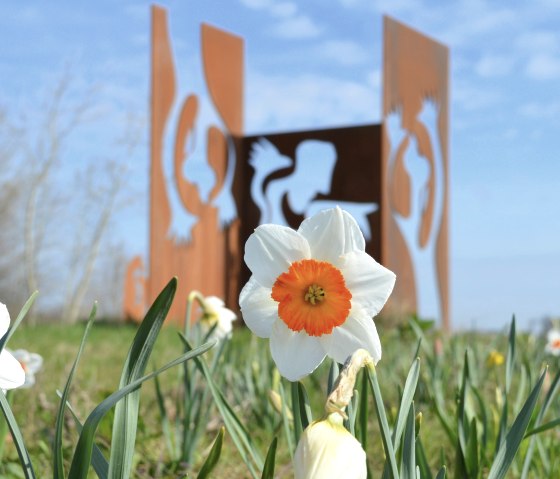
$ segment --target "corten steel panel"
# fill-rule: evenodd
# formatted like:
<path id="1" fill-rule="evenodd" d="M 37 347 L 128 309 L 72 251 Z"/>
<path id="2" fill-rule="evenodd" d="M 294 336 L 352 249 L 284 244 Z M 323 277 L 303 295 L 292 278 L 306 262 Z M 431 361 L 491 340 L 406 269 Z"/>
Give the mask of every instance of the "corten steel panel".
<path id="1" fill-rule="evenodd" d="M 168 30 L 166 9 L 154 6 L 152 12 L 151 89 L 150 174 L 150 230 L 149 271 L 146 280 L 146 305 L 151 304 L 172 276 L 178 276 L 178 291 L 169 315 L 169 320 L 180 321 L 185 317 L 187 294 L 195 289 L 206 295 L 226 296 L 226 264 L 236 262 L 228 260 L 228 251 L 232 250 L 228 237 L 237 234 L 238 220 L 234 221 L 229 227 L 221 228 L 217 210 L 213 203 L 223 186 L 229 161 L 234 158 L 233 143 L 229 138 L 231 133 L 241 134 L 243 130 L 243 39 L 208 25 L 201 26 L 201 40 L 202 58 L 206 84 L 216 110 L 225 126 L 226 132 L 213 124 L 201 135 L 197 126 L 200 104 L 197 94 L 189 93 L 180 103 L 178 119 L 174 125 L 170 115 L 176 100 L 175 67 Z M 207 163 L 214 169 L 216 182 L 207 200 L 201 198 L 197 186 L 184 176 L 184 167 L 191 154 L 187 145 L 192 144 L 195 132 L 199 133 L 196 143 L 198 148 L 204 148 Z M 170 234 L 172 211 L 169 188 L 174 188 L 182 207 L 197 217 L 188 241 L 180 241 Z M 168 184 L 164 170 L 164 151 L 170 146 L 173 153 L 173 184 Z M 174 132 L 172 145 L 164 145 L 165 131 Z"/>
<path id="2" fill-rule="evenodd" d="M 276 180 L 283 179 L 289 180 L 296 167 L 297 147 L 307 140 L 318 140 L 332 144 L 336 151 L 336 160 L 326 193 L 319 193 L 311 197 L 311 202 L 325 200 L 343 203 L 350 202 L 358 204 L 373 203 L 379 204 L 381 200 L 381 125 L 367 125 L 363 126 L 307 131 L 267 134 L 236 138 L 239 159 L 237 165 L 234 186 L 238 209 L 243 215 L 239 237 L 239 247 L 242 252 L 247 239 L 254 229 L 261 222 L 261 212 L 256 203 L 253 195 L 266 190 L 267 186 Z M 262 139 L 269 141 L 279 153 L 288 159 L 288 164 L 280 169 L 273 169 L 268 176 L 256 179 L 256 171 L 250 164 L 251 152 Z M 367 216 L 371 233 L 371 237 L 366 246 L 368 252 L 379 260 L 381 253 L 381 226 L 379 209 Z M 281 201 L 282 212 L 289 225 L 296 229 L 304 218 L 302 214 L 293 213 L 284 194 Z M 247 281 L 250 275 L 248 268 L 242 263 L 241 286 Z M 321 170 L 321 157 L 313 167 Z M 308 174 L 313 175 L 315 170 L 311 169 Z M 255 189 L 255 181 L 260 190 Z"/>
<path id="3" fill-rule="evenodd" d="M 383 263 L 397 274 L 397 282 L 387 308 L 395 313 L 417 311 L 417 286 L 415 282 L 413 258 L 396 218 L 409 219 L 411 214 L 411 182 L 405 167 L 405 157 L 416 143 L 417 149 L 413 153 L 427 161 L 429 173 L 425 193 L 425 204 L 417 220 L 415 241 L 419 251 L 429 251 L 435 267 L 442 325 L 445 330 L 449 330 L 448 213 L 449 189 L 448 124 L 448 99 L 449 55 L 447 47 L 389 18 L 384 16 L 383 106 L 383 163 L 382 238 L 381 255 Z M 404 136 L 399 145 L 390 138 L 389 121 L 390 115 L 398 115 Z M 435 138 L 431 138 L 429 129 L 422 119 L 423 108 L 436 111 Z"/>

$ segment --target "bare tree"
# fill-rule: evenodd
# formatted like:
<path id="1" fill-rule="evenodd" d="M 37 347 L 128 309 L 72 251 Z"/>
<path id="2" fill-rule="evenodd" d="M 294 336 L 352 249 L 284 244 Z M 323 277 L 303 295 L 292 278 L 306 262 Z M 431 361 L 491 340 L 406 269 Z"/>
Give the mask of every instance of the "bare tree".
<path id="1" fill-rule="evenodd" d="M 84 298 L 91 280 L 100 251 L 101 245 L 111 219 L 117 207 L 123 193 L 123 187 L 125 180 L 129 175 L 129 166 L 127 161 L 120 158 L 107 161 L 105 168 L 103 185 L 93 185 L 87 180 L 87 198 L 94 203 L 99 211 L 87 247 L 81 250 L 80 256 L 84 258 L 83 263 L 77 258 L 76 264 L 80 264 L 80 274 L 72 275 L 70 284 L 71 286 L 64 309 L 63 318 L 66 322 L 73 323 L 78 319 Z M 123 139 L 119 142 L 124 149 L 124 157 L 129 159 L 142 137 L 130 129 Z M 92 177 L 91 172 L 87 177 Z"/>
<path id="2" fill-rule="evenodd" d="M 129 158 L 143 137 L 139 129 L 144 126 L 131 116 L 123 123 L 127 130 L 113 147 L 114 154 L 107 160 L 92 159 L 100 153 L 88 152 L 85 168 L 81 168 L 78 181 L 68 181 L 68 173 L 81 167 L 80 161 L 65 166 L 62 159 L 76 129 L 93 117 L 93 89 L 88 90 L 77 102 L 72 96 L 70 75 L 64 74 L 48 97 L 45 107 L 40 109 L 41 121 L 23 118 L 14 129 L 5 110 L 0 109 L 0 223 L 10 224 L 10 228 L 0 227 L 0 302 L 3 294 L 11 295 L 14 275 L 18 274 L 19 303 L 37 289 L 43 290 L 40 296 L 41 312 L 62 317 L 65 322 L 75 322 L 81 313 L 81 308 L 98 271 L 96 265 L 100 256 L 115 254 L 122 260 L 122 249 L 115 248 L 114 241 L 105 239 L 114 213 L 126 200 Z M 37 315 L 27 318 L 35 323 Z"/>
<path id="3" fill-rule="evenodd" d="M 45 221 L 52 215 L 44 215 L 38 220 L 37 212 L 39 199 L 53 170 L 59 162 L 62 149 L 73 131 L 85 121 L 92 105 L 91 93 L 86 94 L 81 102 L 71 107 L 69 111 L 65 111 L 71 80 L 70 75 L 66 72 L 60 79 L 46 105 L 44 118 L 37 131 L 30 128 L 25 128 L 25 137 L 23 143 L 25 166 L 28 171 L 26 177 L 26 191 L 27 195 L 24 212 L 24 259 L 27 290 L 28 295 L 39 289 L 37 276 L 38 260 L 45 232 Z M 35 322 L 36 316 L 33 314 L 28 317 L 31 323 Z"/>

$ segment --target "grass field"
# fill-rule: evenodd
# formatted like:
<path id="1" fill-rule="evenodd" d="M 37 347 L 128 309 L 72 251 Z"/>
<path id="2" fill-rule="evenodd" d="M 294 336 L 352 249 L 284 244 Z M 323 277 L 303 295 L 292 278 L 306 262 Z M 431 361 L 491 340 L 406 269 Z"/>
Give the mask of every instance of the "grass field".
<path id="1" fill-rule="evenodd" d="M 506 395 L 506 363 L 487 362 L 492 350 L 508 357 L 508 335 L 461 334 L 447 339 L 428 331 L 419 349 L 417 335 L 409 328 L 380 329 L 384 357 L 376 368 L 390 426 L 395 424 L 401 394 L 410 367 L 418 352 L 420 359 L 420 377 L 414 398 L 414 410 L 422 413 L 419 435 L 430 469 L 435 472 L 445 463 L 450 477 L 461 477 L 458 467 L 457 436 L 460 408 L 468 424 L 475 428 L 476 444 L 469 446 L 476 457 L 476 470 L 469 470 L 469 477 L 486 477 L 496 449 L 505 402 L 508 411 L 507 426 L 511 424 L 547 362 L 550 367 L 537 408 L 531 419 L 533 425 L 546 393 L 558 371 L 556 358 L 544 355 L 544 341 L 520 333 L 517 337 L 512 382 Z M 238 327 L 220 355 L 211 350 L 204 355 L 209 363 L 216 358 L 220 364 L 215 369 L 214 379 L 234 412 L 247 429 L 259 454 L 264 457 L 273 437 L 278 437 L 275 478 L 293 478 L 290 451 L 296 444 L 289 444 L 292 426 L 269 399 L 269 390 L 276 390 L 289 403 L 290 382 L 279 378 L 270 357 L 267 341 L 255 337 L 246 329 Z M 205 381 L 200 375 L 191 382 L 208 411 L 194 415 L 186 434 L 199 430 L 189 463 L 184 463 L 172 450 L 178 448 L 169 434 L 176 420 L 182 425 L 178 400 L 183 393 L 183 367 L 179 366 L 164 373 L 159 378 L 162 401 L 158 401 L 154 381 L 146 382 L 142 388 L 133 478 L 196 477 L 222 424 L 222 419 L 209 394 L 204 395 Z M 52 443 L 55 419 L 59 401 L 56 391 L 63 389 L 84 330 L 84 324 L 72 326 L 52 325 L 21 326 L 10 341 L 10 349 L 24 348 L 42 355 L 45 362 L 33 388 L 13 391 L 12 406 L 38 477 L 52 477 Z M 117 388 L 122 366 L 135 333 L 136 325 L 95 324 L 88 339 L 71 391 L 70 402 L 82 421 L 95 406 Z M 537 436 L 526 477 L 560 477 L 560 436 L 557 428 L 552 427 Z M 210 478 L 253 478 L 227 430 L 220 459 Z M 381 477 L 385 458 L 373 401 L 370 395 L 367 407 L 367 454 L 372 477 Z M 158 337 L 148 370 L 172 360 L 184 351 L 175 327 L 170 326 L 163 329 Z M 314 419 L 322 416 L 330 365 L 326 361 L 315 374 L 303 380 Z M 23 477 L 14 445 L 7 439 L 0 471 L 3 477 Z M 76 424 L 69 415 L 65 420 L 64 454 L 69 461 L 77 440 Z M 109 413 L 97 431 L 97 443 L 106 456 L 110 442 L 112 418 Z M 523 477 L 522 471 L 530 440 L 524 439 L 507 477 Z M 557 396 L 553 396 L 543 424 L 560 417 L 560 406 Z M 461 409 L 460 396 L 465 367 L 465 351 L 468 351 L 469 383 Z M 161 419 L 160 404 L 165 406 L 167 423 Z"/>

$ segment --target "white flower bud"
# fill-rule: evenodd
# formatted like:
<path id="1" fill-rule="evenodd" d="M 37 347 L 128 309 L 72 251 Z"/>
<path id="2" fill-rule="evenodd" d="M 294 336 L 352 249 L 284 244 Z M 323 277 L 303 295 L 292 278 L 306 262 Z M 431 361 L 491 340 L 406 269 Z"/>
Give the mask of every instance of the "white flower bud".
<path id="1" fill-rule="evenodd" d="M 314 422 L 307 427 L 300 438 L 294 457 L 294 465 L 295 479 L 366 479 L 367 474 L 366 461 L 366 455 L 359 441 L 344 428 L 342 416 L 338 413 L 332 413 L 325 419 Z"/>

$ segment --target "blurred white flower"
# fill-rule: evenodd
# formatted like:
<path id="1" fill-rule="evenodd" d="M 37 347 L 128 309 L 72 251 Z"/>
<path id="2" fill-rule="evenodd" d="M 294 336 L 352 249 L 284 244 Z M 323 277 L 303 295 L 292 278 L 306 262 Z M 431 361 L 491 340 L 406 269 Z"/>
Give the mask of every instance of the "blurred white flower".
<path id="1" fill-rule="evenodd" d="M 300 438 L 294 457 L 294 467 L 295 479 L 363 479 L 367 478 L 366 455 L 359 441 L 346 430 L 342 424 L 343 418 L 337 413 L 332 413 L 325 419 L 314 422 L 307 427 Z"/>
<path id="2" fill-rule="evenodd" d="M 557 356 L 560 356 L 560 330 L 556 329 L 552 329 L 548 331 L 547 338 L 547 343 L 545 347 L 545 351 L 550 354 Z"/>
<path id="3" fill-rule="evenodd" d="M 291 381 L 296 381 L 310 373 L 321 363 L 326 355 L 341 363 L 357 349 L 363 348 L 369 352 L 375 364 L 381 357 L 381 344 L 372 318 L 379 313 L 392 291 L 395 281 L 395 274 L 379 264 L 365 252 L 365 240 L 356 222 L 350 214 L 338 208 L 322 211 L 303 221 L 297 231 L 283 226 L 269 224 L 259 226 L 246 242 L 245 261 L 253 275 L 240 293 L 240 304 L 245 324 L 258 336 L 270 339 L 271 354 L 281 374 Z"/>
<path id="4" fill-rule="evenodd" d="M 21 365 L 13 356 L 10 352 L 5 349 L 0 354 L 0 388 L 4 391 L 22 386 L 25 381 L 25 373 Z M 0 303 L 0 338 L 6 334 L 8 330 L 10 322 L 10 316 L 6 306 L 2 303 Z"/>
<path id="5" fill-rule="evenodd" d="M 16 350 L 11 352 L 15 359 L 19 361 L 25 373 L 25 383 L 20 387 L 24 388 L 28 388 L 32 387 L 35 383 L 35 374 L 42 368 L 43 362 L 43 357 L 36 353 L 31 353 L 26 350 L 22 349 Z"/>
<path id="6" fill-rule="evenodd" d="M 200 321 L 204 328 L 208 331 L 216 325 L 212 334 L 212 338 L 220 340 L 230 336 L 232 331 L 232 322 L 237 319 L 236 313 L 225 307 L 223 300 L 215 296 L 208 296 L 201 302 L 202 314 Z"/>

